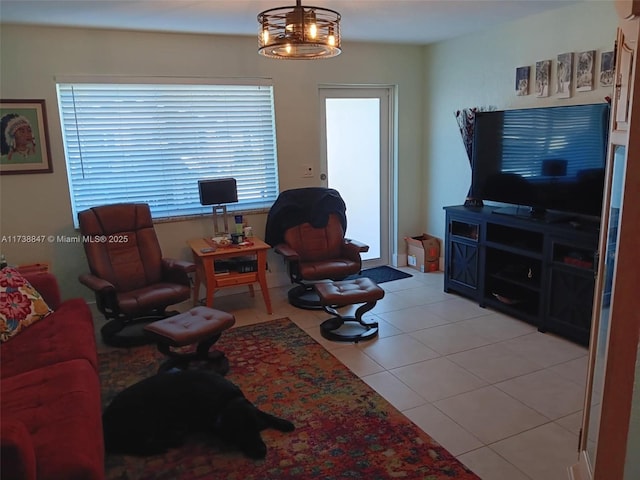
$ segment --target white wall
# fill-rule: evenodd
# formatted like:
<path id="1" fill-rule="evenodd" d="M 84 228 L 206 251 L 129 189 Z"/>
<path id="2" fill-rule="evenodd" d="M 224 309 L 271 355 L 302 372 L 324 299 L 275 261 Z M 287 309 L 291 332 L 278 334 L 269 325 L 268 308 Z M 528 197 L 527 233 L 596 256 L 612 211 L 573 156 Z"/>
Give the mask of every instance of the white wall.
<path id="1" fill-rule="evenodd" d="M 515 71 L 517 67 L 530 66 L 533 75 L 536 61 L 552 59 L 552 80 L 555 76 L 556 56 L 562 53 L 596 50 L 596 66 L 599 70 L 601 52 L 613 50 L 617 23 L 617 18 L 612 1 L 591 1 L 529 17 L 480 34 L 475 34 L 436 44 L 425 48 L 425 130 L 424 144 L 425 166 L 423 184 L 427 186 L 424 202 L 426 232 L 443 239 L 445 231 L 445 217 L 441 207 L 463 204 L 470 184 L 471 172 L 454 114 L 458 109 L 493 106 L 500 109 L 603 102 L 605 97 L 612 94 L 612 87 L 599 87 L 589 92 L 574 92 L 570 99 L 555 98 L 555 80 L 551 82 L 550 97 L 538 99 L 532 92 L 527 96 L 515 96 Z"/>
<path id="2" fill-rule="evenodd" d="M 318 84 L 397 84 L 399 114 L 398 165 L 399 201 L 399 244 L 404 248 L 403 236 L 421 229 L 421 215 L 412 214 L 416 207 L 415 192 L 421 191 L 421 159 L 423 72 L 422 47 L 343 43 L 343 54 L 334 59 L 317 61 L 278 61 L 262 58 L 256 52 L 256 40 L 252 37 L 241 37 L 133 32 L 126 31 L 34 27 L 2 25 L 0 29 L 0 97 L 4 99 L 46 99 L 54 172 L 50 174 L 0 176 L 0 235 L 74 235 L 55 87 L 55 76 L 60 75 L 127 75 L 152 76 L 272 77 L 274 84 L 280 183 L 281 190 L 320 185 L 319 178 L 301 178 L 302 164 L 310 164 L 319 172 L 319 144 L 320 134 Z M 81 296 L 91 298 L 91 293 L 77 282 L 77 275 L 87 269 L 82 247 L 76 244 L 25 244 L 3 243 L 0 247 L 12 264 L 49 261 L 60 279 L 64 297 Z M 156 228 L 165 255 L 187 259 L 191 257 L 184 241 L 211 233 L 211 219 L 156 224 Z M 287 281 L 282 260 L 275 255 L 269 258 L 274 280 Z M 266 215 L 255 215 L 248 218 L 257 235 L 263 236 Z"/>

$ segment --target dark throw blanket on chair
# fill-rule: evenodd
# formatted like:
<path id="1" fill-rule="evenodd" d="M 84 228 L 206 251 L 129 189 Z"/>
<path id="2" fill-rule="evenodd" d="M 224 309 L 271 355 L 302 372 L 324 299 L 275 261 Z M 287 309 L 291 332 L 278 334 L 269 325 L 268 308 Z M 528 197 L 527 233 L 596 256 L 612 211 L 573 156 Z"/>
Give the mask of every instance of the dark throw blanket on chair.
<path id="1" fill-rule="evenodd" d="M 320 187 L 310 187 L 283 191 L 271 208 L 267 218 L 265 233 L 265 242 L 273 246 L 284 242 L 284 234 L 286 230 L 297 225 L 308 222 L 314 227 L 321 228 L 327 225 L 329 215 L 333 213 L 338 215 L 344 231 L 346 232 L 347 225 L 346 214 L 346 206 L 338 190 Z"/>

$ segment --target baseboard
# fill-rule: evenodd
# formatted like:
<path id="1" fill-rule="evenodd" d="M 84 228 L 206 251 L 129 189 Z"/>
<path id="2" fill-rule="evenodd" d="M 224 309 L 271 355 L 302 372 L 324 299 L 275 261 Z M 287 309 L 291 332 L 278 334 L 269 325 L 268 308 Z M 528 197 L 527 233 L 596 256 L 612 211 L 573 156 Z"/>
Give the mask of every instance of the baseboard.
<path id="1" fill-rule="evenodd" d="M 266 276 L 269 289 L 283 287 L 294 286 L 286 272 L 273 272 L 267 271 Z M 238 294 L 241 293 L 246 293 L 248 289 L 248 284 L 236 287 L 227 287 L 219 289 L 215 292 L 215 296 L 219 297 Z M 93 306 L 97 312 L 96 303 L 95 298 L 85 299 L 88 305 Z M 192 305 L 192 300 L 190 299 L 177 305 Z M 259 291 L 260 287 L 258 283 L 254 283 L 254 288 Z M 201 291 L 201 295 L 203 296 L 204 286 Z"/>
<path id="2" fill-rule="evenodd" d="M 569 480 L 592 480 L 592 474 L 588 459 L 587 460 L 586 451 L 580 452 L 578 463 L 573 465 L 568 468 L 568 476 Z"/>

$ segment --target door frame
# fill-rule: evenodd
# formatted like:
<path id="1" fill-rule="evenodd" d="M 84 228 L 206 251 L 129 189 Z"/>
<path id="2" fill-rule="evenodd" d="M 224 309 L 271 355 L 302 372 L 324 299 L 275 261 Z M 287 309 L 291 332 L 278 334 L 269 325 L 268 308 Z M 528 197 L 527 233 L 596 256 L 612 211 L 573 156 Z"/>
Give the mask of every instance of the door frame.
<path id="1" fill-rule="evenodd" d="M 380 250 L 380 258 L 363 261 L 363 267 L 371 267 L 388 264 L 397 266 L 397 254 L 398 250 L 397 239 L 397 116 L 396 108 L 397 102 L 397 90 L 395 85 L 382 84 L 378 85 L 342 84 L 318 84 L 318 91 L 320 118 L 320 171 L 326 176 L 321 181 L 323 186 L 327 186 L 327 145 L 325 99 L 330 98 L 380 98 L 382 103 L 386 99 L 386 118 L 381 118 L 380 183 L 381 195 L 380 199 L 381 203 L 380 222 L 381 227 Z"/>

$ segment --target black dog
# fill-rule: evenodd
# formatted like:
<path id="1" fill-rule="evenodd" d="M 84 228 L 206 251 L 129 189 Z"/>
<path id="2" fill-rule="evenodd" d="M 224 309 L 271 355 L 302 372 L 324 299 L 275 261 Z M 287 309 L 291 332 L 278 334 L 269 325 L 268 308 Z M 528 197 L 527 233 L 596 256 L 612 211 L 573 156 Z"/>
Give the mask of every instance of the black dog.
<path id="1" fill-rule="evenodd" d="M 266 457 L 267 448 L 260 435 L 261 430 L 272 428 L 285 432 L 293 431 L 295 427 L 291 422 L 263 412 L 246 399 L 239 387 L 218 374 L 206 371 L 186 370 L 160 373 L 130 386 L 117 395 L 102 414 L 106 452 L 142 455 L 162 454 L 169 448 L 183 446 L 187 435 L 199 432 L 213 434 L 226 445 L 237 448 L 249 457 L 257 459 Z"/>

